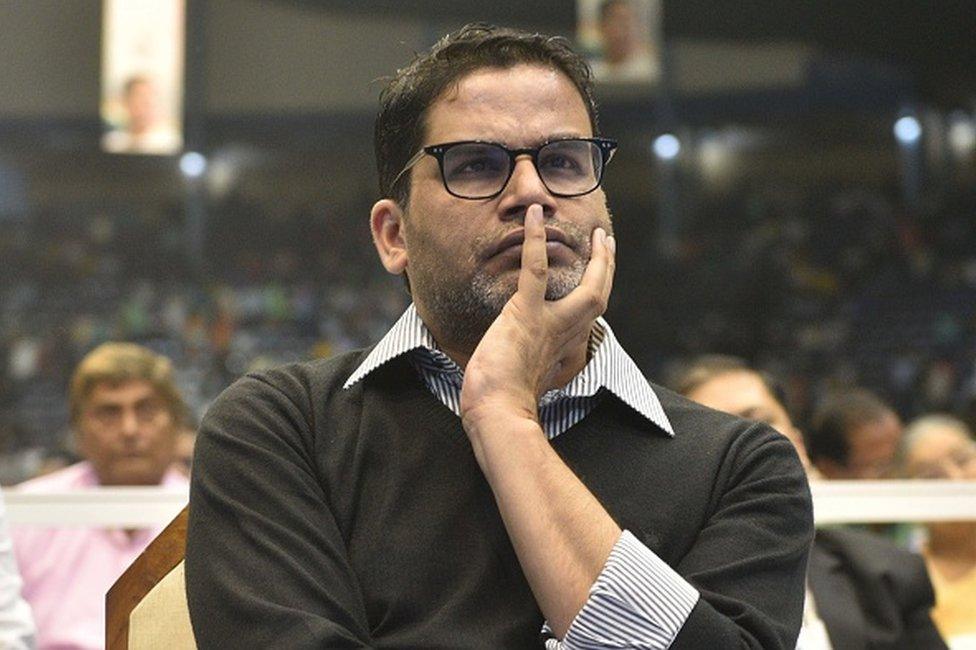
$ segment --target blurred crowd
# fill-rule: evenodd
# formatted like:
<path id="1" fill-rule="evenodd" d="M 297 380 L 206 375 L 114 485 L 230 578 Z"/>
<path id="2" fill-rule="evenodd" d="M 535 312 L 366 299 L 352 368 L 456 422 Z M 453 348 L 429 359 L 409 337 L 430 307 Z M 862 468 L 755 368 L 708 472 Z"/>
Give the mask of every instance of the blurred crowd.
<path id="1" fill-rule="evenodd" d="M 52 214 L 1 223 L 0 253 L 9 269 L 0 280 L 0 483 L 12 483 L 64 462 L 72 454 L 64 395 L 71 368 L 92 347 L 110 339 L 140 342 L 174 360 L 178 384 L 197 417 L 223 388 L 248 370 L 298 359 L 326 356 L 378 340 L 410 299 L 399 282 L 384 276 L 375 261 L 363 219 L 299 209 L 282 215 L 257 202 L 233 196 L 213 208 L 199 260 L 191 259 L 178 212 Z M 878 189 L 829 187 L 775 191 L 755 188 L 692 209 L 674 256 L 648 250 L 640 265 L 641 279 L 629 277 L 625 259 L 618 274 L 616 296 L 630 296 L 628 287 L 649 281 L 678 290 L 655 291 L 647 303 L 625 297 L 610 315 L 618 329 L 635 332 L 634 355 L 652 377 L 664 374 L 669 362 L 702 352 L 731 352 L 783 377 L 787 403 L 799 423 L 807 423 L 817 402 L 833 391 L 860 384 L 879 392 L 906 419 L 932 411 L 954 413 L 971 427 L 976 426 L 976 229 L 971 227 L 976 201 L 972 193 L 958 192 L 909 209 L 896 195 Z M 681 314 L 682 327 L 658 319 L 661 313 Z M 617 207 L 618 222 L 636 217 Z"/>
<path id="2" fill-rule="evenodd" d="M 82 219 L 45 215 L 30 222 L 1 224 L 0 255 L 12 271 L 0 279 L 0 459 L 0 483 L 9 484 L 69 461 L 75 452 L 69 433 L 65 390 L 72 368 L 92 347 L 109 340 L 137 341 L 173 360 L 176 381 L 196 419 L 221 390 L 245 372 L 295 360 L 327 356 L 376 341 L 405 308 L 408 298 L 403 286 L 375 271 L 370 244 L 340 229 L 332 233 L 322 219 L 301 211 L 272 223 L 244 201 L 232 201 L 214 214 L 214 231 L 222 234 L 206 243 L 204 269 L 194 269 L 184 250 L 181 224 L 125 214 Z M 239 215 L 240 224 L 224 224 L 231 214 Z"/>
<path id="3" fill-rule="evenodd" d="M 910 208 L 895 193 L 861 188 L 822 187 L 799 191 L 746 191 L 730 203 L 702 207 L 694 227 L 687 233 L 669 292 L 663 296 L 688 324 L 674 335 L 671 359 L 715 350 L 739 355 L 783 378 L 789 406 L 799 423 L 807 424 L 817 403 L 831 393 L 857 385 L 867 386 L 885 397 L 903 417 L 909 418 L 933 411 L 954 413 L 972 427 L 976 424 L 976 229 L 972 226 L 976 209 L 976 191 L 962 191 Z"/>
<path id="4" fill-rule="evenodd" d="M 871 647 L 967 650 L 976 647 L 976 521 L 926 521 L 919 525 L 883 525 L 818 528 L 808 562 L 806 602 L 798 649 Z M 752 368 L 740 358 L 722 355 L 702 355 L 676 369 L 669 381 L 675 390 L 700 404 L 773 427 L 791 441 L 812 483 L 828 480 L 873 480 L 895 478 L 976 481 L 976 438 L 961 420 L 941 413 L 916 418 L 906 427 L 891 406 L 866 389 L 856 388 L 829 396 L 818 405 L 809 427 L 798 428 L 785 405 L 783 385 L 774 374 Z"/>

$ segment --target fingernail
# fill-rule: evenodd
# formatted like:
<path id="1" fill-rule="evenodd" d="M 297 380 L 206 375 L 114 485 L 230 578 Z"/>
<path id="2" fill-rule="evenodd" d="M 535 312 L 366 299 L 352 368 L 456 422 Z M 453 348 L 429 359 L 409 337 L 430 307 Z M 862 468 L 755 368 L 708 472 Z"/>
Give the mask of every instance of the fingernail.
<path id="1" fill-rule="evenodd" d="M 616 242 L 614 236 L 610 235 L 611 236 L 606 236 L 605 243 L 606 246 L 612 255 L 616 253 Z"/>

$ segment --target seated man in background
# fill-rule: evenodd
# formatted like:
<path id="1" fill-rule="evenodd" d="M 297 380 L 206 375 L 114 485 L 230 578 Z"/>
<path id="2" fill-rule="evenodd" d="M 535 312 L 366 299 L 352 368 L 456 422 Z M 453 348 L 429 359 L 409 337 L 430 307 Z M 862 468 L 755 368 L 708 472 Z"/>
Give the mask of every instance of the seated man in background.
<path id="1" fill-rule="evenodd" d="M 78 450 L 84 461 L 18 485 L 17 490 L 35 492 L 59 492 L 102 486 L 162 485 L 176 487 L 186 485 L 186 478 L 173 468 L 177 427 L 186 419 L 184 403 L 174 383 L 170 360 L 136 344 L 106 343 L 95 349 L 82 360 L 71 379 L 69 399 L 70 415 Z M 79 527 L 57 528 L 34 526 L 13 528 L 12 534 L 17 561 L 24 581 L 23 595 L 33 608 L 37 629 L 38 649 L 102 649 L 105 637 L 105 592 L 162 529 L 123 530 Z"/>
<path id="2" fill-rule="evenodd" d="M 927 540 L 923 547 L 923 552 L 935 590 L 936 604 L 931 616 L 953 650 L 976 649 L 976 520 L 926 522 Z M 976 480 L 976 442 L 963 422 L 952 417 L 941 415 L 930 415 L 915 420 L 906 427 L 904 446 L 905 474 L 911 478 L 958 480 Z"/>
<path id="3" fill-rule="evenodd" d="M 886 649 L 933 649 L 945 647 L 929 616 L 934 597 L 922 560 L 881 537 L 846 529 L 817 530 L 808 568 L 808 590 L 803 624 L 797 646 L 798 650 L 842 650 L 859 648 Z M 674 388 L 700 404 L 746 418 L 765 422 L 777 429 L 793 443 L 801 459 L 808 464 L 802 436 L 794 426 L 785 408 L 782 391 L 768 375 L 754 370 L 738 358 L 710 354 L 695 360 L 674 379 Z M 809 468 L 811 478 L 816 478 L 815 470 Z"/>
<path id="4" fill-rule="evenodd" d="M 897 413 L 874 393 L 862 388 L 857 388 L 844 392 L 832 394 L 822 400 L 814 411 L 809 428 L 804 437 L 810 459 L 823 478 L 833 480 L 879 480 L 895 477 L 903 433 L 902 421 Z M 905 548 L 913 548 L 913 536 L 917 528 L 907 523 L 871 523 L 850 525 L 886 537 Z"/>
<path id="5" fill-rule="evenodd" d="M 807 450 L 812 461 L 824 478 L 836 480 L 874 480 L 892 477 L 902 438 L 902 423 L 896 412 L 873 393 L 863 389 L 855 389 L 828 397 L 818 406 L 813 416 L 810 430 L 806 432 Z"/>

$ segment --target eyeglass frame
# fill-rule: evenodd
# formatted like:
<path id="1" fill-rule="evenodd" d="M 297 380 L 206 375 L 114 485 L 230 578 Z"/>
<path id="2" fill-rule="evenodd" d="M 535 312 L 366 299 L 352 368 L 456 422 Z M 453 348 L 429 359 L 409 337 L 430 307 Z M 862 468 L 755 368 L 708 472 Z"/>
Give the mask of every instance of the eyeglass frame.
<path id="1" fill-rule="evenodd" d="M 530 155 L 536 172 L 548 192 L 554 196 L 562 198 L 572 198 L 587 195 L 600 187 L 607 166 L 613 157 L 618 145 L 616 140 L 601 137 L 581 138 L 550 139 L 536 147 L 528 147 L 511 149 L 498 142 L 475 140 L 465 140 L 431 145 L 421 148 L 406 164 L 391 183 L 391 188 L 396 186 L 401 178 L 426 155 L 434 157 L 437 161 L 443 186 L 450 195 L 465 200 L 489 200 L 497 197 L 504 191 L 514 172 L 517 158 L 523 155 Z M 470 197 L 457 194 L 449 188 L 444 171 L 444 157 L 449 149 L 463 144 L 476 144 L 496 146 L 508 154 L 510 163 L 507 176 L 498 190 L 494 193 L 486 196 Z M 538 167 L 538 156 L 540 151 L 548 145 L 569 141 L 583 141 L 596 144 L 601 153 L 601 163 L 597 180 L 592 188 L 583 192 L 566 194 L 553 191 L 543 177 Z"/>

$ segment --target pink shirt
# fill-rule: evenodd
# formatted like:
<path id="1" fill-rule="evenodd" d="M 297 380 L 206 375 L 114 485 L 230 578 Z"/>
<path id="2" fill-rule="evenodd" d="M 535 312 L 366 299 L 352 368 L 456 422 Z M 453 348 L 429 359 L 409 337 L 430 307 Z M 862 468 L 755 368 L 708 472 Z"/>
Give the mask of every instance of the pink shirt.
<path id="1" fill-rule="evenodd" d="M 131 535 L 119 529 L 73 527 L 61 528 L 34 526 L 11 526 L 15 554 L 23 581 L 22 595 L 32 607 L 37 629 L 37 650 L 69 650 L 105 648 L 105 595 L 113 583 L 163 528 L 141 529 Z M 27 492 L 51 492 L 98 487 L 97 477 L 90 463 L 82 462 L 21 484 L 15 490 Z M 186 486 L 187 479 L 171 469 L 160 484 L 165 487 Z"/>

